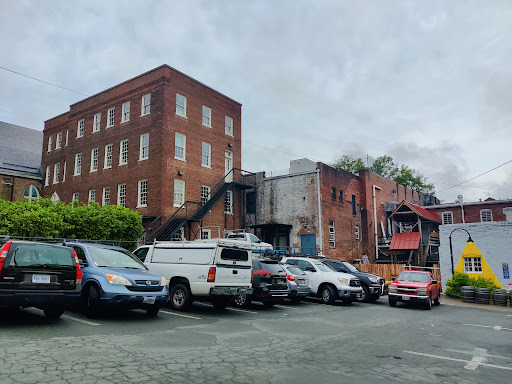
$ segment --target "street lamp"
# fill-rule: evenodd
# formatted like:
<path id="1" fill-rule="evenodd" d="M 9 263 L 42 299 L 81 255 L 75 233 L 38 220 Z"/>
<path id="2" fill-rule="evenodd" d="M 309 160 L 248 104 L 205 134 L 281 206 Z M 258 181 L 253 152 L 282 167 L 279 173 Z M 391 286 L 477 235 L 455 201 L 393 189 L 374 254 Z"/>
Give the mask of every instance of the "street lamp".
<path id="1" fill-rule="evenodd" d="M 462 230 L 464 231 L 468 234 L 468 238 L 467 242 L 473 242 L 473 241 L 470 234 L 466 229 L 462 228 L 457 228 L 453 230 L 452 230 L 449 236 L 450 253 L 451 257 L 451 265 L 452 277 L 454 274 L 454 265 L 453 256 L 452 239 L 452 233 L 458 230 Z"/>

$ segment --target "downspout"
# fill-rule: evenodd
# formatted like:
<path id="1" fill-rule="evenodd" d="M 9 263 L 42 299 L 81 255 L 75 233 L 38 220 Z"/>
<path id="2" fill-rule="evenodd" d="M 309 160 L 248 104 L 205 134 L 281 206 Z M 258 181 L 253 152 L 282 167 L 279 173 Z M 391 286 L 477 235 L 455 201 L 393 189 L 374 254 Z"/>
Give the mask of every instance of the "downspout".
<path id="1" fill-rule="evenodd" d="M 320 247 L 320 254 L 323 254 L 323 235 L 322 214 L 321 196 L 320 179 L 320 171 L 321 170 L 317 169 L 317 185 L 318 205 L 318 209 L 319 215 L 318 213 L 319 223 L 319 227 Z"/>
<path id="2" fill-rule="evenodd" d="M 375 246 L 375 259 L 378 259 L 378 234 L 377 217 L 376 196 L 376 189 L 382 190 L 382 188 L 375 185 L 374 184 L 372 188 L 373 194 L 373 200 L 374 220 L 374 226 Z"/>
<path id="3" fill-rule="evenodd" d="M 465 223 L 465 216 L 464 212 L 463 203 L 461 203 L 461 211 L 462 219 L 462 223 Z"/>

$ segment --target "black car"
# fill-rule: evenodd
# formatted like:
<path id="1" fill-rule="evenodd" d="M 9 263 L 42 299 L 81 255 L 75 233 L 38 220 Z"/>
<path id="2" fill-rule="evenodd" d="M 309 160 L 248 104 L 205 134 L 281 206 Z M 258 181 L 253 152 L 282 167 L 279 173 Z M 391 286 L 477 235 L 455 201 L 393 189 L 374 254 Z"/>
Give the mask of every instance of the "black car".
<path id="1" fill-rule="evenodd" d="M 280 265 L 278 261 L 264 258 L 259 258 L 253 257 L 252 261 L 252 265 L 253 283 L 252 281 L 253 292 L 250 296 L 242 295 L 236 295 L 233 300 L 233 304 L 238 307 L 246 307 L 253 301 L 258 301 L 262 302 L 264 306 L 270 308 L 279 302 L 282 302 L 288 296 L 289 292 L 286 273 Z"/>
<path id="2" fill-rule="evenodd" d="M 377 300 L 382 295 L 387 294 L 388 290 L 388 286 L 385 283 L 385 279 L 378 275 L 364 272 L 361 271 L 350 263 L 331 259 L 322 259 L 321 261 L 338 272 L 342 272 L 351 274 L 359 278 L 364 293 L 358 297 L 358 301 L 367 302 L 372 302 Z"/>
<path id="3" fill-rule="evenodd" d="M 69 248 L 51 244 L 20 241 L 8 241 L 0 248 L 0 306 L 15 309 L 29 307 L 35 307 L 43 310 L 46 316 L 50 318 L 59 318 L 64 312 L 67 305 L 78 302 L 80 295 L 82 275 L 75 252 Z"/>

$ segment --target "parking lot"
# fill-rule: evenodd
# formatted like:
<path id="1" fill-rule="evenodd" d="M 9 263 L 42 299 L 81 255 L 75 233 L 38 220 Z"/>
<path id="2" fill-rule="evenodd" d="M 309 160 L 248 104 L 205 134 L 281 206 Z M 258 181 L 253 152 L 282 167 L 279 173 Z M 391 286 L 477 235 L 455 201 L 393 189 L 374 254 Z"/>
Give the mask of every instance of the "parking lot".
<path id="1" fill-rule="evenodd" d="M 175 312 L 168 308 L 163 308 L 156 319 L 147 318 L 142 310 L 119 314 L 106 314 L 95 319 L 89 319 L 79 312 L 67 311 L 60 320 L 50 321 L 39 310 L 29 309 L 14 313 L 0 310 L 0 356 L 0 383 L 123 383 L 127 382 L 146 383 L 315 383 L 332 382 L 355 383 L 508 383 L 512 374 L 512 312 L 443 305 L 428 311 L 399 304 L 397 308 L 388 307 L 386 298 L 381 298 L 377 303 L 327 306 L 311 301 L 295 305 L 284 304 L 268 309 L 256 304 L 247 309 L 216 310 L 208 303 L 195 303 L 191 312 Z"/>

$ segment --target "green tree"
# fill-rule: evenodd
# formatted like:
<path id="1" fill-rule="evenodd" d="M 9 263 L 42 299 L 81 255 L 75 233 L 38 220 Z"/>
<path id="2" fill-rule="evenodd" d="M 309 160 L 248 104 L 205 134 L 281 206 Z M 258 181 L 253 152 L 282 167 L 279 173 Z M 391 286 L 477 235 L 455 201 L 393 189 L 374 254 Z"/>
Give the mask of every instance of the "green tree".
<path id="1" fill-rule="evenodd" d="M 353 158 L 352 156 L 348 155 L 343 155 L 341 158 L 336 161 L 337 162 L 331 165 L 331 166 L 337 169 L 342 169 L 349 172 L 356 174 L 360 169 L 365 169 L 366 167 L 363 160 L 360 158 Z"/>

